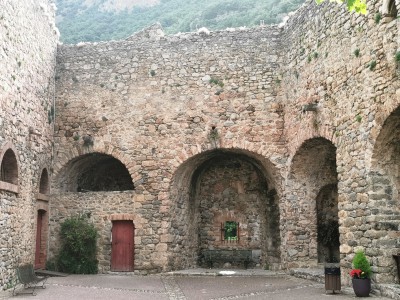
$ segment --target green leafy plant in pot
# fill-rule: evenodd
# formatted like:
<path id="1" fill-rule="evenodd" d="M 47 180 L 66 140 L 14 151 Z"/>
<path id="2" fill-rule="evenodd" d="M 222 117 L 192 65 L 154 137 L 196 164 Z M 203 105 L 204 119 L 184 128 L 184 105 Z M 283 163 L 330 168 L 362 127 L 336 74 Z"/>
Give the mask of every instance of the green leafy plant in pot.
<path id="1" fill-rule="evenodd" d="M 368 297 L 371 290 L 371 280 L 370 278 L 372 274 L 372 270 L 370 264 L 367 259 L 363 251 L 360 250 L 356 252 L 352 262 L 354 268 L 350 272 L 350 276 L 352 277 L 352 281 L 353 289 L 357 297 Z"/>

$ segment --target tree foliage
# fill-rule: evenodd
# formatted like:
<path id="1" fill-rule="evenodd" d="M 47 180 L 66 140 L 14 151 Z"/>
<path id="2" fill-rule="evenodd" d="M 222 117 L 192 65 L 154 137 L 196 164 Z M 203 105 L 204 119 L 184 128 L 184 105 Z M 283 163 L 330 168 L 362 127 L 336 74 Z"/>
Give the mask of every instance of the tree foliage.
<path id="1" fill-rule="evenodd" d="M 104 10 L 102 4 L 107 0 L 92 1 L 90 6 L 89 1 L 75 0 L 57 0 L 57 25 L 61 33 L 61 41 L 65 43 L 77 43 L 83 41 L 105 41 L 115 39 L 123 39 L 142 29 L 159 21 L 167 34 L 195 31 L 199 28 L 206 27 L 210 30 L 220 30 L 229 27 L 239 27 L 244 26 L 249 27 L 259 25 L 261 21 L 265 24 L 279 23 L 288 12 L 296 10 L 305 0 L 205 0 L 201 1 L 189 0 L 185 1 L 179 0 L 160 0 L 158 4 L 150 7 L 135 7 L 131 10 L 111 11 Z"/>
<path id="2" fill-rule="evenodd" d="M 349 11 L 354 11 L 361 14 L 366 14 L 367 12 L 367 7 L 366 0 L 330 0 L 331 2 L 346 3 L 347 7 Z M 318 4 L 322 3 L 323 2 L 327 0 L 315 0 Z"/>

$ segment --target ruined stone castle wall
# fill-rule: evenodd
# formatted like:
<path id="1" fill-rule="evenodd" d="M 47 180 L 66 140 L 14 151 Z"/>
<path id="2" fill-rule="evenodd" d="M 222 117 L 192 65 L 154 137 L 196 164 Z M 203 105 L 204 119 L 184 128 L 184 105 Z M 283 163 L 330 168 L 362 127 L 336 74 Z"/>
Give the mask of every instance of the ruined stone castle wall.
<path id="1" fill-rule="evenodd" d="M 275 27 L 205 33 L 195 33 L 164 37 L 153 40 L 142 38 L 123 41 L 59 47 L 57 63 L 57 125 L 55 133 L 56 160 L 55 171 L 61 174 L 66 162 L 84 153 L 99 152 L 114 156 L 124 164 L 129 171 L 136 188 L 135 193 L 146 196 L 146 212 L 137 214 L 145 221 L 144 225 L 152 241 L 141 240 L 143 251 L 152 251 L 154 267 L 168 268 L 168 246 L 181 257 L 185 257 L 178 232 L 186 226 L 188 221 L 170 221 L 184 215 L 187 203 L 183 204 L 181 214 L 175 214 L 178 200 L 169 198 L 171 180 L 177 168 L 190 158 L 217 147 L 243 149 L 270 159 L 272 165 L 283 166 L 282 156 L 285 152 L 282 143 L 282 118 L 275 104 L 279 75 L 278 69 L 281 55 L 279 51 L 279 34 L 281 30 Z M 84 146 L 83 137 L 93 136 L 93 146 Z M 140 267 L 147 263 L 138 256 L 134 264 Z M 52 211 L 57 212 L 58 203 L 53 202 Z M 158 244 L 155 250 L 151 248 L 154 243 Z M 58 188 L 56 179 L 54 187 Z"/>
<path id="2" fill-rule="evenodd" d="M 291 17 L 284 28 L 270 27 L 184 34 L 165 37 L 156 27 L 150 32 L 145 30 L 124 41 L 119 41 L 59 47 L 57 62 L 57 116 L 55 132 L 55 176 L 53 184 L 56 201 L 51 203 L 55 219 L 61 220 L 75 210 L 62 209 L 73 203 L 93 203 L 95 195 L 66 189 L 62 184 L 70 161 L 87 153 L 103 153 L 114 157 L 125 165 L 134 183 L 133 206 L 141 196 L 144 210 L 128 211 L 137 218 L 143 234 L 135 243 L 135 269 L 154 271 L 193 266 L 198 256 L 199 245 L 215 247 L 219 232 L 208 224 L 215 221 L 211 209 L 221 209 L 217 204 L 198 199 L 217 197 L 219 192 L 212 193 L 213 177 L 208 178 L 202 186 L 200 179 L 209 162 L 220 155 L 243 155 L 265 178 L 269 211 L 276 219 L 267 224 L 266 231 L 279 232 L 281 237 L 260 246 L 282 268 L 317 266 L 322 254 L 317 236 L 320 216 L 337 214 L 340 227 L 340 258 L 343 269 L 349 268 L 355 250 L 363 248 L 373 264 L 374 278 L 381 283 L 395 281 L 394 266 L 391 255 L 399 251 L 399 198 L 399 132 L 398 67 L 394 58 L 398 45 L 398 22 L 385 15 L 380 21 L 374 16 L 387 10 L 381 1 L 368 1 L 369 15 L 351 14 L 338 4 L 328 3 L 318 6 L 311 0 Z M 107 212 L 102 217 L 106 223 L 97 223 L 100 231 L 111 226 L 108 208 L 119 193 L 111 195 L 112 201 L 100 202 Z M 228 182 L 233 195 L 240 194 L 240 186 Z M 57 226 L 52 222 L 52 236 L 57 237 Z M 196 216 L 196 203 L 205 207 Z M 206 220 L 200 229 L 193 220 Z M 100 253 L 107 252 L 105 244 L 100 247 Z M 343 282 L 349 279 L 343 270 Z M 316 211 L 325 206 L 326 211 Z M 108 268 L 105 258 L 104 271 Z"/>
<path id="3" fill-rule="evenodd" d="M 15 268 L 19 263 L 33 262 L 35 253 L 36 217 L 38 208 L 44 208 L 48 204 L 37 202 L 40 177 L 44 168 L 50 169 L 52 154 L 52 150 L 54 110 L 54 80 L 56 43 L 58 39 L 54 22 L 54 7 L 47 1 L 2 1 L 0 7 L 0 148 L 2 163 L 2 173 L 10 168 L 15 171 L 10 178 L 0 177 L 0 222 L 2 230 L 0 236 L 0 288 L 10 287 L 11 281 L 15 275 Z"/>
<path id="4" fill-rule="evenodd" d="M 286 208 L 291 207 L 290 201 L 303 198 L 313 201 L 315 192 L 326 184 L 338 182 L 338 201 L 342 266 L 350 269 L 352 255 L 356 249 L 364 249 L 371 260 L 378 282 L 394 282 L 395 271 L 392 254 L 397 253 L 399 245 L 398 224 L 399 219 L 398 200 L 398 164 L 390 144 L 398 141 L 397 134 L 392 124 L 392 137 L 387 133 L 385 137 L 379 136 L 385 127 L 385 122 L 399 105 L 398 88 L 398 70 L 394 57 L 399 46 L 398 23 L 395 19 L 383 15 L 383 1 L 368 1 L 368 15 L 349 14 L 347 10 L 337 5 L 326 4 L 318 6 L 310 1 L 290 19 L 285 29 L 285 47 L 288 48 L 282 84 L 283 95 L 280 101 L 284 103 L 285 135 L 290 155 L 289 173 L 287 183 L 291 187 L 286 192 Z M 295 158 L 302 144 L 309 139 L 321 137 L 332 143 L 336 148 L 337 180 L 332 176 L 330 182 L 322 181 L 330 176 L 319 177 L 305 190 L 302 180 L 297 179 L 290 162 L 299 159 L 307 160 L 307 155 Z M 285 247 L 295 249 L 299 241 L 295 238 L 284 240 Z M 317 111 L 301 112 L 302 106 L 317 102 Z M 379 139 L 385 140 L 387 149 L 377 148 L 376 144 Z M 305 164 L 302 171 L 316 170 L 315 165 Z M 313 214 L 312 210 L 308 209 L 304 214 Z M 380 166 L 382 160 L 386 162 L 385 167 Z M 377 20 L 378 13 L 382 16 L 382 20 Z M 290 208 L 285 215 L 290 216 Z M 343 276 L 343 280 L 348 280 L 348 276 Z"/>

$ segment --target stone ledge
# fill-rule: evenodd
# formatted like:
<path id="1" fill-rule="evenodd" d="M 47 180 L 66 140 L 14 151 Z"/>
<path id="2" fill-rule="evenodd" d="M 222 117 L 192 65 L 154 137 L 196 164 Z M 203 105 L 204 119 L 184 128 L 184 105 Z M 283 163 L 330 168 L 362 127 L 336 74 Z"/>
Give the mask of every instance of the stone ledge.
<path id="1" fill-rule="evenodd" d="M 15 185 L 7 182 L 1 181 L 0 182 L 0 190 L 3 190 L 11 192 L 17 194 L 19 193 L 19 189 L 18 185 Z"/>
<path id="2" fill-rule="evenodd" d="M 48 201 L 49 201 L 49 196 L 45 194 L 39 193 L 37 193 L 36 198 L 37 200 Z"/>
<path id="3" fill-rule="evenodd" d="M 381 295 L 393 299 L 400 300 L 400 285 L 398 284 L 377 284 L 375 287 L 379 290 Z"/>

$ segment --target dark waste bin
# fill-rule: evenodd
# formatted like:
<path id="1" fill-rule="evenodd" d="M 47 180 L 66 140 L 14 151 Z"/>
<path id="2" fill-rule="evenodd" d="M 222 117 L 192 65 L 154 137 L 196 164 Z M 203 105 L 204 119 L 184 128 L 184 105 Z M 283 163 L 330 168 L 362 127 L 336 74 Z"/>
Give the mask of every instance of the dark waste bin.
<path id="1" fill-rule="evenodd" d="M 333 295 L 335 291 L 339 291 L 341 290 L 340 267 L 325 267 L 325 290 L 328 291 L 332 291 Z"/>

